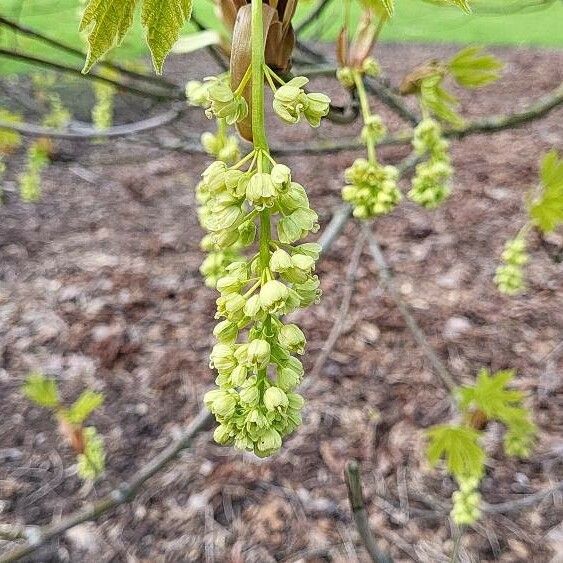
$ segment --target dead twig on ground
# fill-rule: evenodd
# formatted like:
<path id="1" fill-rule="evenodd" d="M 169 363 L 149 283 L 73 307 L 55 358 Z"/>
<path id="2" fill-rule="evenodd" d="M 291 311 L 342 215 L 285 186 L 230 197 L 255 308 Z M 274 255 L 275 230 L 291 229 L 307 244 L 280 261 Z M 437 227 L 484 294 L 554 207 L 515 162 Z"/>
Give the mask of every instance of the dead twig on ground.
<path id="1" fill-rule="evenodd" d="M 380 550 L 369 524 L 369 520 L 366 512 L 358 463 L 355 461 L 350 461 L 346 464 L 345 473 L 345 479 L 347 487 L 349 501 L 352 512 L 359 534 L 366 549 L 372 561 L 376 563 L 392 563 L 390 556 Z"/>

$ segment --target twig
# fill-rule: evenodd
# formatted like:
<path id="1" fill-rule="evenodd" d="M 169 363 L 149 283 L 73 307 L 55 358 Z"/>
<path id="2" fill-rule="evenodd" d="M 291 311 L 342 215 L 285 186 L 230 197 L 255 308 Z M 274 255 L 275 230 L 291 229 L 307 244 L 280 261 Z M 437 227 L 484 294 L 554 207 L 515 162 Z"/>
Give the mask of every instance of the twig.
<path id="1" fill-rule="evenodd" d="M 338 314 L 331 329 L 328 337 L 318 357 L 310 374 L 310 378 L 314 379 L 318 376 L 337 342 L 342 332 L 349 310 L 354 289 L 354 283 L 356 278 L 360 260 L 366 239 L 366 233 L 362 232 L 356 241 L 350 260 L 345 282 L 344 292 Z"/>
<path id="2" fill-rule="evenodd" d="M 169 124 L 182 116 L 190 108 L 185 104 L 180 104 L 161 114 L 142 120 L 127 124 L 110 127 L 106 129 L 100 130 L 89 127 L 74 131 L 69 131 L 50 128 L 22 122 L 7 122 L 0 120 L 0 129 L 6 129 L 19 132 L 24 135 L 34 137 L 43 137 L 78 140 L 86 140 L 104 138 L 124 137 L 154 129 Z"/>
<path id="3" fill-rule="evenodd" d="M 375 538 L 369 524 L 369 520 L 366 512 L 358 463 L 355 461 L 350 461 L 346 464 L 345 471 L 345 477 L 348 493 L 349 502 L 358 531 L 364 545 L 372 561 L 376 563 L 392 563 L 390 556 L 380 550 L 377 545 Z"/>
<path id="4" fill-rule="evenodd" d="M 456 527 L 453 549 L 452 550 L 451 563 L 458 563 L 462 540 L 466 528 L 464 526 Z"/>
<path id="5" fill-rule="evenodd" d="M 25 26 L 19 23 L 0 15 L 0 24 L 13 30 L 17 33 L 31 37 L 56 49 L 85 60 L 87 55 L 80 50 L 66 44 L 43 34 L 36 30 Z M 150 74 L 142 74 L 131 70 L 110 61 L 104 60 L 97 63 L 100 66 L 113 70 L 137 80 L 144 81 L 169 89 L 178 89 L 177 85 L 161 77 Z"/>
<path id="6" fill-rule="evenodd" d="M 482 507 L 483 512 L 492 514 L 509 512 L 514 510 L 518 510 L 525 507 L 533 505 L 559 492 L 563 492 L 563 481 L 560 481 L 551 488 L 528 495 L 524 497 L 501 503 L 490 504 L 484 503 Z"/>
<path id="7" fill-rule="evenodd" d="M 395 303 L 418 344 L 430 362 L 445 388 L 451 393 L 457 386 L 453 378 L 428 341 L 424 333 L 414 318 L 410 313 L 407 306 L 402 299 L 397 290 L 393 282 L 393 278 L 391 272 L 379 245 L 371 230 L 370 225 L 365 224 L 364 229 L 367 234 L 369 247 L 372 256 L 379 270 L 380 278 L 382 283 Z"/>
<path id="8" fill-rule="evenodd" d="M 317 242 L 321 247 L 322 251 L 326 252 L 343 229 L 351 215 L 352 207 L 345 202 L 336 209 L 331 220 L 322 233 Z"/>
<path id="9" fill-rule="evenodd" d="M 136 86 L 126 84 L 117 80 L 94 73 L 83 74 L 81 69 L 71 66 L 49 60 L 45 58 L 16 51 L 4 48 L 0 48 L 0 57 L 4 57 L 20 61 L 37 66 L 45 67 L 76 76 L 80 77 L 87 80 L 102 82 L 116 87 L 142 97 L 163 100 L 179 100 L 183 98 L 183 93 L 179 90 L 175 92 L 167 92 L 163 90 L 159 92 L 142 89 Z"/>
<path id="10" fill-rule="evenodd" d="M 295 29 L 296 36 L 300 35 L 313 23 L 318 19 L 329 6 L 333 0 L 319 0 L 317 4 L 311 11 L 304 20 L 300 22 Z"/>
<path id="11" fill-rule="evenodd" d="M 201 431 L 206 429 L 212 421 L 213 417 L 206 409 L 202 409 L 196 417 L 188 426 L 181 436 L 134 474 L 130 481 L 117 488 L 96 503 L 77 512 L 55 524 L 39 528 L 28 528 L 25 532 L 28 543 L 9 552 L 0 558 L 0 563 L 6 563 L 16 561 L 34 552 L 38 547 L 59 536 L 69 529 L 84 522 L 97 519 L 105 513 L 129 501 L 134 497 L 141 485 L 164 467 L 182 451 L 190 446 L 193 440 Z"/>

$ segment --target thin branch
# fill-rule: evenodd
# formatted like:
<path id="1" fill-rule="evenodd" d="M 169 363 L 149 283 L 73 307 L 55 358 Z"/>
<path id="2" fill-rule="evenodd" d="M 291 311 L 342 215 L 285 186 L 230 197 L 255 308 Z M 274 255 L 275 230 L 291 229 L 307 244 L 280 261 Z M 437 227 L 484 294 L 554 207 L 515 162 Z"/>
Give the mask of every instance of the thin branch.
<path id="1" fill-rule="evenodd" d="M 89 140 L 93 139 L 122 137 L 148 131 L 171 123 L 179 118 L 190 109 L 186 104 L 181 104 L 161 114 L 142 120 L 127 124 L 115 126 L 102 130 L 98 130 L 91 127 L 81 129 L 74 131 L 69 131 L 44 127 L 22 122 L 7 122 L 0 120 L 0 130 L 7 129 L 18 132 L 24 135 L 34 137 L 42 137 L 77 140 Z"/>
<path id="2" fill-rule="evenodd" d="M 370 527 L 364 501 L 362 486 L 358 463 L 355 461 L 350 461 L 346 464 L 345 471 L 345 477 L 348 493 L 349 502 L 358 531 L 362 541 L 372 561 L 376 563 L 392 563 L 390 556 L 380 550 L 377 545 L 376 540 Z"/>
<path id="3" fill-rule="evenodd" d="M 362 232 L 356 241 L 350 260 L 345 282 L 345 287 L 340 307 L 336 318 L 321 352 L 317 358 L 309 377 L 315 379 L 320 373 L 338 340 L 342 332 L 349 311 L 361 256 L 366 240 L 366 233 Z"/>
<path id="4" fill-rule="evenodd" d="M 11 29 L 17 33 L 30 37 L 54 48 L 85 60 L 87 55 L 80 50 L 43 34 L 36 30 L 25 26 L 19 23 L 0 15 L 0 24 Z M 137 80 L 144 81 L 169 89 L 178 89 L 177 85 L 159 76 L 148 74 L 143 74 L 133 71 L 113 62 L 104 60 L 97 63 L 100 66 L 113 70 Z"/>
<path id="5" fill-rule="evenodd" d="M 317 4 L 311 11 L 304 20 L 300 22 L 295 29 L 296 36 L 301 35 L 307 28 L 321 17 L 324 11 L 328 8 L 332 1 L 333 0 L 319 0 Z"/>
<path id="6" fill-rule="evenodd" d="M 419 345 L 446 389 L 450 392 L 454 391 L 457 387 L 456 383 L 444 364 L 428 341 L 424 333 L 414 318 L 409 311 L 407 306 L 401 297 L 394 284 L 391 272 L 379 245 L 371 230 L 371 226 L 367 224 L 363 226 L 367 234 L 369 247 L 372 256 L 379 270 L 380 278 L 383 285 L 395 303 L 418 344 Z"/>
<path id="7" fill-rule="evenodd" d="M 0 557 L 0 563 L 7 563 L 16 561 L 33 553 L 38 547 L 59 536 L 72 527 L 91 520 L 96 520 L 105 513 L 131 500 L 145 481 L 161 470 L 183 450 L 191 446 L 193 439 L 203 430 L 209 427 L 213 419 L 212 415 L 204 408 L 188 426 L 181 436 L 148 463 L 135 473 L 130 481 L 117 488 L 94 504 L 75 513 L 55 524 L 39 528 L 30 528 L 25 531 L 28 543 L 13 550 Z"/>
<path id="8" fill-rule="evenodd" d="M 559 492 L 563 492 L 563 481 L 558 481 L 553 487 L 519 498 L 509 501 L 493 504 L 483 503 L 482 509 L 484 513 L 495 514 L 504 513 L 530 506 L 542 501 L 547 498 Z"/>
<path id="9" fill-rule="evenodd" d="M 94 73 L 83 74 L 81 69 L 60 63 L 55 62 L 45 58 L 16 51 L 4 48 L 0 48 L 0 57 L 4 57 L 20 61 L 37 66 L 49 68 L 88 80 L 102 82 L 142 97 L 163 100 L 179 100 L 183 98 L 183 93 L 178 90 L 176 93 L 160 91 L 160 92 L 145 90 L 133 85 L 126 84 L 114 79 Z"/>

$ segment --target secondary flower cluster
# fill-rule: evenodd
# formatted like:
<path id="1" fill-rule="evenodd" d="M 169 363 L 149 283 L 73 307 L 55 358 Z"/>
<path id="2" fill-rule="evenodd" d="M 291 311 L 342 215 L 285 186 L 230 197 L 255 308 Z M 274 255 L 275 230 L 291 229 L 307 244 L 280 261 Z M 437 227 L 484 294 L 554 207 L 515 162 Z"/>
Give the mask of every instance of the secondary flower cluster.
<path id="1" fill-rule="evenodd" d="M 294 124 L 300 121 L 303 115 L 312 127 L 319 127 L 321 118 L 326 116 L 329 112 L 330 104 L 330 98 L 326 95 L 322 93 L 306 93 L 303 88 L 309 81 L 306 77 L 298 76 L 285 83 L 280 87 L 276 89 L 272 81 L 271 85 L 274 90 L 274 94 L 273 109 L 280 118 L 288 123 Z M 269 71 L 276 79 L 281 80 L 270 71 Z"/>
<path id="2" fill-rule="evenodd" d="M 479 483 L 479 479 L 467 479 L 460 482 L 459 490 L 455 491 L 452 496 L 453 506 L 451 513 L 452 520 L 459 526 L 464 525 L 470 525 L 474 523 L 480 518 L 481 512 L 480 508 L 481 500 L 481 495 L 477 490 Z"/>
<path id="3" fill-rule="evenodd" d="M 497 268 L 494 280 L 499 290 L 503 293 L 509 295 L 515 295 L 521 292 L 525 287 L 523 266 L 528 262 L 528 256 L 526 252 L 526 242 L 524 236 L 517 236 L 516 238 L 507 242 L 502 255 L 503 264 Z"/>
<path id="4" fill-rule="evenodd" d="M 437 207 L 447 198 L 451 191 L 448 184 L 453 172 L 448 151 L 449 145 L 448 141 L 443 138 L 441 128 L 438 122 L 431 118 L 424 118 L 415 129 L 413 144 L 416 153 L 421 156 L 428 155 L 428 160 L 417 165 L 415 177 L 412 182 L 412 188 L 408 194 L 411 199 L 423 207 L 431 209 Z"/>
<path id="5" fill-rule="evenodd" d="M 225 261 L 207 265 L 207 273 L 220 293 L 217 303 L 216 319 L 221 319 L 213 331 L 218 341 L 211 352 L 210 364 L 218 373 L 216 380 L 217 388 L 207 393 L 204 401 L 219 423 L 214 435 L 217 442 L 253 452 L 260 457 L 269 456 L 281 447 L 282 439 L 299 425 L 303 398 L 294 391 L 304 375 L 302 364 L 296 356 L 304 352 L 305 337 L 297 325 L 282 323 L 281 316 L 318 301 L 320 294 L 318 277 L 314 274 L 315 264 L 321 249 L 317 244 L 296 244 L 309 233 L 318 230 L 317 215 L 310 207 L 304 188 L 292 180 L 290 168 L 275 162 L 264 150 L 256 149 L 234 166 L 228 167 L 224 162 L 216 161 L 205 170 L 196 192 L 200 205 L 200 222 L 210 232 L 205 239 L 206 246 L 223 255 Z M 257 236 L 257 222 L 260 218 L 259 252 L 244 258 L 242 251 L 252 246 Z M 270 218 L 276 219 L 277 240 L 270 240 Z"/>
<path id="6" fill-rule="evenodd" d="M 342 190 L 342 198 L 353 205 L 353 215 L 358 218 L 369 218 L 388 213 L 398 204 L 402 196 L 397 186 L 398 172 L 396 168 L 390 165 L 384 166 L 376 162 L 371 164 L 367 159 L 359 158 L 345 172 L 345 178 L 347 185 Z"/>

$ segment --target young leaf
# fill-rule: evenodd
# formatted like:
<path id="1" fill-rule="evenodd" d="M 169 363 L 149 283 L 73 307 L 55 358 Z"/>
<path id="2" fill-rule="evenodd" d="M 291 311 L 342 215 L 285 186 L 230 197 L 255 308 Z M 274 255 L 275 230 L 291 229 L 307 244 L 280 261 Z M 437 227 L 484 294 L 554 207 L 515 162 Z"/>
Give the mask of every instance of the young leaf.
<path id="1" fill-rule="evenodd" d="M 362 2 L 367 8 L 375 13 L 379 17 L 385 17 L 389 18 L 393 16 L 394 12 L 394 0 L 362 0 Z"/>
<path id="2" fill-rule="evenodd" d="M 56 379 L 46 377 L 39 373 L 32 373 L 27 378 L 22 388 L 23 392 L 27 398 L 42 407 L 51 408 L 58 406 L 59 402 Z"/>
<path id="3" fill-rule="evenodd" d="M 483 52 L 482 46 L 470 46 L 458 52 L 448 63 L 448 69 L 458 84 L 466 88 L 478 88 L 498 80 L 500 70 L 503 66 L 502 62 L 492 55 Z"/>
<path id="4" fill-rule="evenodd" d="M 546 154 L 542 161 L 540 173 L 541 185 L 541 193 L 539 197 L 531 203 L 529 211 L 534 223 L 539 229 L 545 233 L 551 232 L 557 228 L 563 221 L 563 159 L 561 159 L 555 149 Z"/>
<path id="5" fill-rule="evenodd" d="M 158 74 L 162 73 L 165 58 L 168 54 L 179 37 L 179 33 L 184 23 L 190 19 L 192 7 L 192 0 L 144 0 L 142 11 L 142 22 L 146 29 L 147 41 L 152 55 L 153 63 Z"/>
<path id="6" fill-rule="evenodd" d="M 92 412 L 102 404 L 104 399 L 103 395 L 90 390 L 85 390 L 66 412 L 65 417 L 68 422 L 75 424 L 81 424 L 90 416 Z"/>
<path id="7" fill-rule="evenodd" d="M 420 100 L 423 106 L 427 108 L 434 116 L 441 120 L 449 123 L 456 127 L 461 126 L 463 122 L 462 118 L 458 115 L 454 108 L 457 104 L 457 99 L 442 87 L 443 75 L 437 74 L 422 79 L 420 90 Z"/>
<path id="8" fill-rule="evenodd" d="M 94 480 L 102 474 L 105 468 L 105 455 L 103 439 L 98 434 L 94 427 L 88 427 L 83 430 L 84 446 L 84 452 L 78 455 L 77 473 L 82 479 L 89 480 Z"/>
<path id="9" fill-rule="evenodd" d="M 482 369 L 477 376 L 476 383 L 472 386 L 463 387 L 459 392 L 459 404 L 461 409 L 466 411 L 473 407 L 478 409 L 484 413 L 489 420 L 504 420 L 509 416 L 509 412 L 514 407 L 521 404 L 524 395 L 520 391 L 506 389 L 507 385 L 514 379 L 514 371 L 510 370 L 500 371 L 493 375 L 486 369 Z"/>
<path id="10" fill-rule="evenodd" d="M 436 465 L 441 458 L 445 458 L 448 471 L 459 482 L 472 478 L 480 479 L 484 471 L 485 454 L 478 442 L 480 434 L 476 430 L 464 426 L 440 425 L 432 428 L 428 431 L 430 442 L 427 452 L 428 459 L 432 465 Z"/>
<path id="11" fill-rule="evenodd" d="M 95 63 L 108 51 L 115 46 L 120 44 L 132 24 L 137 0 L 89 0 L 88 4 L 85 9 L 79 29 L 83 31 L 89 28 L 88 40 L 89 48 L 83 72 L 88 72 Z"/>

